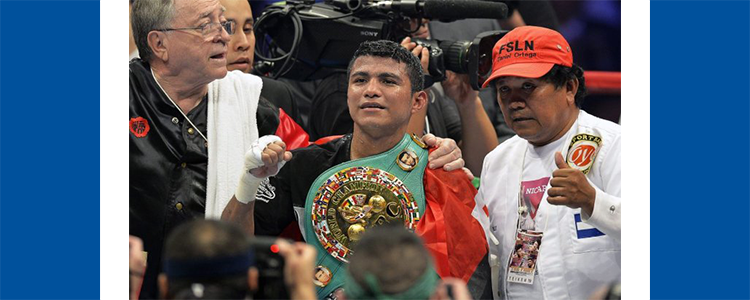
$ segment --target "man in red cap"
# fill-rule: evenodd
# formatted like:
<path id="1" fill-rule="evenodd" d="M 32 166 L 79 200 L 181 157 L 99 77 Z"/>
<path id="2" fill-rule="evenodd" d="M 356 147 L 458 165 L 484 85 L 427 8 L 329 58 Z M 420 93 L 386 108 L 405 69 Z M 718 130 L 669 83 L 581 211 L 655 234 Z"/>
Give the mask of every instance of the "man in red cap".
<path id="1" fill-rule="evenodd" d="M 499 105 L 507 123 L 517 135 L 500 145 L 484 158 L 481 187 L 476 199 L 478 205 L 486 204 L 490 215 L 490 232 L 498 239 L 489 245 L 498 278 L 492 284 L 498 284 L 498 294 L 505 299 L 586 299 L 600 286 L 619 280 L 621 263 L 620 240 L 620 125 L 592 116 L 580 109 L 586 89 L 582 69 L 573 63 L 573 56 L 569 44 L 558 32 L 541 27 L 523 26 L 508 32 L 493 48 L 493 72 L 483 86 L 493 85 L 497 92 Z M 522 252 L 525 259 L 534 261 L 520 266 L 510 265 L 512 256 Z"/>

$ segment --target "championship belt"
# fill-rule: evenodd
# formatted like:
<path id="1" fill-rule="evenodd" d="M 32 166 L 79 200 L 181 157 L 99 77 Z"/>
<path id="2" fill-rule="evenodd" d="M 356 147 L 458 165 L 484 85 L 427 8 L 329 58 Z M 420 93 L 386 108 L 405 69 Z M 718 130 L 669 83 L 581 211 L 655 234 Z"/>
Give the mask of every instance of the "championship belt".
<path id="1" fill-rule="evenodd" d="M 306 197 L 304 224 L 305 241 L 317 248 L 318 254 L 314 280 L 317 287 L 317 295 L 319 299 L 325 298 L 344 285 L 344 265 L 353 254 L 352 248 L 365 232 L 371 228 L 388 223 L 398 223 L 411 230 L 415 228 L 424 209 L 425 201 L 423 182 L 424 170 L 427 164 L 428 151 L 420 139 L 415 136 L 406 135 L 397 145 L 384 153 L 339 164 L 327 170 L 315 179 Z"/>

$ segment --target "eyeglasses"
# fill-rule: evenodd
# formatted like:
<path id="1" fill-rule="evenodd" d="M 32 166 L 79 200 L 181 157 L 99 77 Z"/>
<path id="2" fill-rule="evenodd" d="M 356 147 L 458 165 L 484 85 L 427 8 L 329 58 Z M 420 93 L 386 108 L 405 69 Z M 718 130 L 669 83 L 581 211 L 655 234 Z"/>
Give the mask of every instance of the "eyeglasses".
<path id="1" fill-rule="evenodd" d="M 218 23 L 209 23 L 196 27 L 175 28 L 171 28 L 159 29 L 159 31 L 189 30 L 199 30 L 204 37 L 208 37 L 214 34 L 220 33 L 222 27 L 230 35 L 235 34 L 236 24 L 234 21 L 225 21 Z"/>

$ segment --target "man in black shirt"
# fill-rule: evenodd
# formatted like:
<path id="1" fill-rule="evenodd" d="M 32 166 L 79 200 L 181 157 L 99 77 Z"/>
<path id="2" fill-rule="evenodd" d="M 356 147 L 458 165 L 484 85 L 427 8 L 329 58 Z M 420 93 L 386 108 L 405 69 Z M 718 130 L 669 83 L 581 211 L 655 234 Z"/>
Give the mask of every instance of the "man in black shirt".
<path id="1" fill-rule="evenodd" d="M 147 256 L 147 267 L 140 298 L 156 298 L 156 277 L 161 267 L 161 254 L 165 236 L 175 227 L 185 221 L 206 216 L 216 218 L 238 188 L 244 152 L 258 136 L 277 133 L 279 125 L 279 110 L 269 102 L 261 99 L 261 79 L 253 75 L 235 73 L 227 75 L 226 60 L 227 44 L 234 29 L 234 23 L 226 22 L 219 1 L 182 0 L 178 1 L 138 1 L 133 4 L 132 19 L 135 40 L 142 58 L 130 62 L 130 169 L 130 234 L 142 238 Z"/>

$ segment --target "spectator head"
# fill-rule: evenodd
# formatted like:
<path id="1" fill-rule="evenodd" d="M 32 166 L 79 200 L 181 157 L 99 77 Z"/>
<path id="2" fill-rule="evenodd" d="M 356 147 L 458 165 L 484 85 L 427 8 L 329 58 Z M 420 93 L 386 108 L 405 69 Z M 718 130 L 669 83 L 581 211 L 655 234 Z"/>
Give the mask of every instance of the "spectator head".
<path id="1" fill-rule="evenodd" d="M 254 23 L 252 11 L 248 0 L 220 0 L 221 4 L 227 9 L 224 13 L 227 20 L 235 23 L 234 29 L 235 33 L 231 33 L 231 38 L 228 44 L 227 61 L 227 67 L 228 71 L 239 70 L 248 74 L 252 70 L 254 57 L 255 35 L 253 28 Z"/>
<path id="2" fill-rule="evenodd" d="M 258 270 L 250 266 L 254 264 L 250 238 L 239 228 L 232 224 L 214 220 L 196 220 L 180 225 L 170 234 L 166 242 L 164 258 L 165 262 L 164 272 L 159 277 L 160 296 L 164 299 L 245 299 L 249 292 L 257 287 Z"/>
<path id="3" fill-rule="evenodd" d="M 439 281 L 438 276 L 431 261 L 431 256 L 420 239 L 413 233 L 398 225 L 384 225 L 369 230 L 357 244 L 354 249 L 354 255 L 350 260 L 344 291 L 347 299 L 380 299 L 384 298 L 401 299 L 428 299 L 433 293 Z"/>
<path id="4" fill-rule="evenodd" d="M 547 28 L 532 26 L 521 26 L 505 34 L 496 44 L 493 49 L 493 64 L 491 76 L 485 82 L 483 86 L 493 85 L 498 95 L 498 102 L 507 124 L 521 137 L 538 146 L 547 144 L 560 138 L 574 122 L 586 92 L 583 70 L 574 64 L 572 52 L 568 43 L 558 32 Z"/>
<path id="5" fill-rule="evenodd" d="M 224 9 L 218 0 L 152 0 L 148 1 L 137 1 L 133 4 L 132 15 L 132 25 L 135 39 L 141 58 L 153 67 L 157 65 L 167 73 L 181 76 L 183 80 L 200 85 L 222 78 L 226 75 L 226 45 L 229 41 L 230 37 L 225 27 L 220 24 L 225 21 L 224 15 Z"/>

